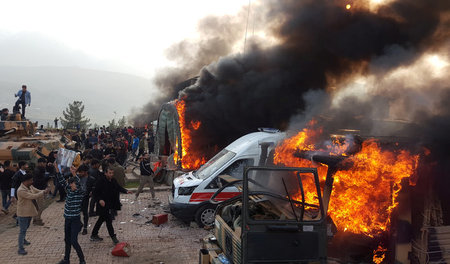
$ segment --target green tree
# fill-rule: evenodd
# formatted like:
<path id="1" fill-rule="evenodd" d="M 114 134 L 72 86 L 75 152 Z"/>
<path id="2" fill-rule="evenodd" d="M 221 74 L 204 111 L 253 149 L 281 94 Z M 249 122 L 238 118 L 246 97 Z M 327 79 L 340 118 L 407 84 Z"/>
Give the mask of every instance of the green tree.
<path id="1" fill-rule="evenodd" d="M 124 115 L 122 118 L 118 120 L 118 127 L 120 128 L 124 128 L 126 126 L 127 120 L 126 122 L 126 118 Z"/>
<path id="2" fill-rule="evenodd" d="M 108 121 L 108 125 L 107 127 L 111 130 L 116 129 L 117 127 L 117 125 L 115 119 L 110 120 L 112 121 Z"/>
<path id="3" fill-rule="evenodd" d="M 63 117 L 61 117 L 61 122 L 62 126 L 66 129 L 76 129 L 79 123 L 80 129 L 85 129 L 89 127 L 89 123 L 90 119 L 87 119 L 83 114 L 84 108 L 85 108 L 82 102 L 80 101 L 74 101 L 73 103 L 69 103 L 69 106 L 63 112 Z"/>

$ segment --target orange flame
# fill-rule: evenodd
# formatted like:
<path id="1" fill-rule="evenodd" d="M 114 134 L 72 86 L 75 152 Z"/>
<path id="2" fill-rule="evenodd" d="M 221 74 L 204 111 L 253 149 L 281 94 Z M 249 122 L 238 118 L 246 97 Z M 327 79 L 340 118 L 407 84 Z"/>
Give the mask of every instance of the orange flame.
<path id="1" fill-rule="evenodd" d="M 178 139 L 176 145 L 174 156 L 175 161 L 177 162 L 181 161 L 182 168 L 191 170 L 196 169 L 206 162 L 206 158 L 197 156 L 195 152 L 192 147 L 192 129 L 197 130 L 201 127 L 201 122 L 192 120 L 189 124 L 189 126 L 186 126 L 185 113 L 186 108 L 186 104 L 184 100 L 177 100 L 175 104 L 177 111 L 179 119 L 180 130 L 181 136 L 181 143 L 182 151 L 181 156 L 178 152 Z"/>
<path id="2" fill-rule="evenodd" d="M 346 162 L 350 162 L 353 164 L 350 169 L 337 171 L 335 175 L 335 182 L 330 202 L 329 213 L 332 218 L 340 229 L 345 229 L 351 232 L 372 236 L 387 230 L 393 209 L 398 205 L 396 199 L 401 189 L 401 183 L 402 179 L 407 178 L 414 174 L 418 160 L 418 155 L 415 156 L 404 150 L 394 151 L 383 151 L 374 139 L 363 142 L 361 151 L 355 155 L 348 158 Z"/>
<path id="3" fill-rule="evenodd" d="M 198 130 L 201 124 L 201 122 L 199 121 L 191 121 L 191 123 L 190 123 L 192 128 L 195 130 Z"/>
<path id="4" fill-rule="evenodd" d="M 390 216 L 393 210 L 398 204 L 396 199 L 401 188 L 401 182 L 403 178 L 407 178 L 414 174 L 418 161 L 418 155 L 411 155 L 408 151 L 402 150 L 388 151 L 382 150 L 377 141 L 372 139 L 363 142 L 361 150 L 356 154 L 343 161 L 351 165 L 349 169 L 338 170 L 334 176 L 333 190 L 330 201 L 328 212 L 339 230 L 352 232 L 358 234 L 364 234 L 372 237 L 388 229 Z M 346 143 L 332 141 L 338 146 L 327 146 L 326 149 L 321 149 L 315 144 L 323 130 L 315 127 L 317 122 L 311 121 L 308 126 L 295 136 L 282 142 L 275 150 L 274 163 L 288 166 L 309 167 L 317 167 L 321 185 L 326 178 L 327 166 L 295 157 L 292 154 L 299 151 L 325 151 L 333 155 L 341 155 L 347 147 Z M 315 188 L 313 182 L 304 184 L 307 193 L 313 193 Z M 315 203 L 314 197 L 306 196 L 306 202 Z"/>
<path id="5" fill-rule="evenodd" d="M 375 264 L 379 264 L 382 263 L 385 257 L 385 252 L 386 254 L 387 249 L 384 248 L 380 245 L 379 244 L 377 249 L 373 251 L 373 261 Z"/>

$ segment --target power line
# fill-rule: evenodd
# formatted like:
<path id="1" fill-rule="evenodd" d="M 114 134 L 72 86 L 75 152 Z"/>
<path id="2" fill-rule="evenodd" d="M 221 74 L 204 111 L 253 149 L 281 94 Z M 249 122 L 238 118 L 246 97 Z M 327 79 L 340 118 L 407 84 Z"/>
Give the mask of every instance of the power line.
<path id="1" fill-rule="evenodd" d="M 244 55 L 246 51 L 246 44 L 248 29 L 249 18 L 251 6 L 251 0 L 249 0 L 248 9 L 247 19 L 246 24 L 246 28 L 244 42 Z"/>

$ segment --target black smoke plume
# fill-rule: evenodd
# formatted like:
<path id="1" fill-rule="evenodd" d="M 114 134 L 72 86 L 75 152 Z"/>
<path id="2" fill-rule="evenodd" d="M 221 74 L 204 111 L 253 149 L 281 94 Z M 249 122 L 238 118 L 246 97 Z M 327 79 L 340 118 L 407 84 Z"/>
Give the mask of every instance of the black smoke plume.
<path id="1" fill-rule="evenodd" d="M 409 65 L 425 52 L 443 44 L 449 26 L 441 24 L 441 19 L 448 14 L 449 2 L 442 0 L 421 1 L 415 0 L 404 0 L 392 1 L 374 11 L 367 8 L 368 2 L 363 1 L 358 7 L 357 1 L 350 10 L 345 9 L 346 2 L 332 0 L 312 0 L 300 1 L 285 1 L 264 1 L 264 19 L 273 36 L 278 40 L 278 44 L 267 47 L 259 43 L 253 43 L 244 54 L 230 55 L 210 64 L 202 69 L 199 78 L 195 84 L 180 91 L 179 98 L 186 101 L 186 124 L 193 120 L 202 122 L 200 129 L 194 131 L 192 144 L 198 151 L 215 145 L 221 148 L 235 139 L 260 127 L 273 127 L 287 129 L 292 118 L 299 115 L 305 115 L 305 109 L 316 104 L 324 106 L 323 112 L 332 115 L 335 121 L 340 120 L 342 126 L 359 119 L 349 118 L 356 115 L 372 113 L 381 104 L 390 102 L 381 97 L 375 100 L 377 105 L 348 98 L 346 108 L 333 110 L 318 99 L 314 102 L 304 100 L 311 91 L 325 91 L 332 93 L 334 88 L 357 74 L 366 74 L 375 67 L 380 77 L 399 67 Z M 394 52 L 398 50 L 404 51 L 400 57 Z M 363 121 L 363 126 L 370 126 L 367 121 Z M 396 60 L 388 60 L 391 54 Z"/>

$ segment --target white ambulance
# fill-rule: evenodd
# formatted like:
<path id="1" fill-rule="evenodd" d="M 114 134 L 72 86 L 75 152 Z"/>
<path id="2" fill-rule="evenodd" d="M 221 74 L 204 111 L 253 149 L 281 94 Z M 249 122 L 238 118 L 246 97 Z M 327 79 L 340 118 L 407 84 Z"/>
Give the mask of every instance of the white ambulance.
<path id="1" fill-rule="evenodd" d="M 184 221 L 188 222 L 195 220 L 199 226 L 209 226 L 214 224 L 214 214 L 216 206 L 210 203 L 209 200 L 216 191 L 226 183 L 217 176 L 224 175 L 228 175 L 241 180 L 243 176 L 244 167 L 251 166 L 265 165 L 267 160 L 279 141 L 285 138 L 285 134 L 275 129 L 262 128 L 257 132 L 248 134 L 236 140 L 221 151 L 197 170 L 184 174 L 179 177 L 175 178 L 173 182 L 172 193 L 169 197 L 169 202 L 171 213 L 175 216 Z M 224 189 L 215 199 L 217 201 L 224 201 L 240 194 L 236 187 L 231 186 Z"/>

